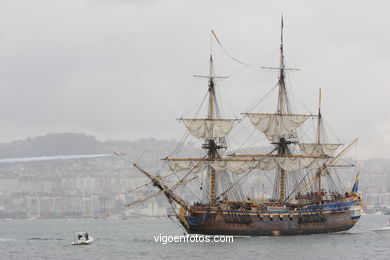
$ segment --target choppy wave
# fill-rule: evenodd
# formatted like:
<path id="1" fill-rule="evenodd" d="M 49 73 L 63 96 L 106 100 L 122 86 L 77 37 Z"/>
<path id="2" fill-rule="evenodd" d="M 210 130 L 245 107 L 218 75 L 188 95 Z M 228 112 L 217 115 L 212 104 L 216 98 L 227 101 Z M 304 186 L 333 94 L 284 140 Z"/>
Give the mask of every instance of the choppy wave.
<path id="1" fill-rule="evenodd" d="M 275 260 L 286 259 L 311 259 L 315 258 L 319 260 L 332 259 L 389 259 L 390 251 L 389 238 L 383 238 L 370 231 L 373 228 L 382 226 L 387 224 L 388 216 L 380 215 L 367 215 L 359 221 L 357 225 L 347 233 L 343 235 L 335 234 L 319 234 L 296 236 L 234 238 L 234 242 L 225 244 L 217 243 L 204 244 L 194 243 L 168 243 L 164 245 L 156 242 L 153 237 L 160 234 L 167 235 L 181 235 L 183 230 L 173 225 L 169 219 L 143 219 L 137 218 L 126 221 L 116 221 L 100 222 L 93 219 L 75 219 L 70 222 L 66 219 L 42 220 L 35 222 L 24 220 L 5 222 L 0 222 L 0 259 L 87 259 L 183 259 L 208 259 L 212 256 L 217 259 L 270 259 Z M 95 240 L 89 247 L 75 247 L 71 245 L 76 231 L 88 231 Z"/>
<path id="2" fill-rule="evenodd" d="M 62 238 L 53 238 L 37 237 L 30 237 L 32 238 L 27 238 L 27 240 L 41 240 L 45 241 L 50 240 L 65 240 Z"/>
<path id="3" fill-rule="evenodd" d="M 0 238 L 0 242 L 16 242 L 17 240 L 16 239 L 8 238 Z"/>

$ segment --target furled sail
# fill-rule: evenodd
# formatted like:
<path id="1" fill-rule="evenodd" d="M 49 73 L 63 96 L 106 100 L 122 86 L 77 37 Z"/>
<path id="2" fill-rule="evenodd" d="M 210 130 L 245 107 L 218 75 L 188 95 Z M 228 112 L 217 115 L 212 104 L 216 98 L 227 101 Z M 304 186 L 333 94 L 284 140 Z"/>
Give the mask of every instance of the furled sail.
<path id="1" fill-rule="evenodd" d="M 166 159 L 171 170 L 176 172 L 185 170 L 190 171 L 194 173 L 198 173 L 203 171 L 204 170 L 205 170 L 208 165 L 209 164 L 205 161 L 201 160 L 192 160 L 190 159 L 186 160 L 182 160 Z"/>
<path id="2" fill-rule="evenodd" d="M 293 171 L 301 169 L 313 169 L 320 168 L 326 160 L 322 158 L 314 158 L 300 157 L 296 156 L 298 157 L 277 157 L 273 158 L 274 162 L 281 168 L 287 171 Z"/>
<path id="3" fill-rule="evenodd" d="M 323 164 L 327 158 L 322 156 L 312 156 L 290 155 L 278 155 L 261 154 L 257 155 L 253 155 L 253 157 L 258 157 L 259 164 L 255 167 L 261 170 L 268 171 L 278 167 L 287 171 L 293 171 L 301 169 L 313 169 L 320 168 Z"/>
<path id="4" fill-rule="evenodd" d="M 178 119 L 183 122 L 190 134 L 197 138 L 202 139 L 207 139 L 224 137 L 230 133 L 235 123 L 238 119 Z"/>
<path id="5" fill-rule="evenodd" d="M 209 166 L 218 171 L 225 170 L 238 174 L 247 172 L 254 169 L 258 169 L 268 171 L 279 167 L 287 171 L 294 171 L 300 169 L 311 169 L 320 168 L 326 160 L 326 157 L 320 156 L 299 156 L 301 155 L 289 156 L 264 155 L 257 158 L 244 159 L 240 158 L 235 159 L 225 158 L 221 158 L 212 160 L 200 158 L 167 158 L 165 159 L 170 167 L 174 171 L 181 171 L 185 170 L 197 173 L 203 171 Z"/>
<path id="6" fill-rule="evenodd" d="M 251 159 L 217 159 L 213 160 L 192 158 L 185 159 L 167 158 L 165 159 L 170 167 L 173 171 L 180 171 L 185 170 L 197 173 L 205 170 L 209 165 L 217 171 L 226 170 L 237 174 L 247 172 L 256 167 L 259 161 Z"/>
<path id="7" fill-rule="evenodd" d="M 218 161 L 214 161 L 211 165 L 211 167 L 218 171 L 223 170 L 227 170 L 233 173 L 238 174 L 247 172 L 254 168 L 259 164 L 256 160 L 216 160 Z"/>
<path id="8" fill-rule="evenodd" d="M 299 146 L 301 151 L 308 155 L 318 156 L 323 155 L 329 156 L 333 156 L 335 152 L 341 145 L 342 144 L 328 144 L 320 143 L 322 144 L 314 143 L 300 143 Z"/>
<path id="9" fill-rule="evenodd" d="M 267 138 L 271 141 L 276 142 L 281 138 L 289 138 L 294 130 L 302 125 L 311 115 L 282 114 L 275 114 L 253 113 L 245 113 L 248 117 L 251 123 L 260 131 L 265 134 Z"/>

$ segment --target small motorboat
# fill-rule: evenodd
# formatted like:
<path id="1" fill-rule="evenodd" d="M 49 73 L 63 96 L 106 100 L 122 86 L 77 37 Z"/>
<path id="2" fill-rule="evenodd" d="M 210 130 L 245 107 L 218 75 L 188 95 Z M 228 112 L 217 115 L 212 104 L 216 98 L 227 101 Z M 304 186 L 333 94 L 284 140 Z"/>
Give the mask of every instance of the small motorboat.
<path id="1" fill-rule="evenodd" d="M 93 238 L 86 232 L 77 232 L 76 234 L 76 238 L 72 243 L 72 245 L 86 245 L 90 244 L 93 240 Z"/>
<path id="2" fill-rule="evenodd" d="M 389 221 L 388 226 L 383 227 L 379 229 L 373 229 L 372 231 L 376 232 L 378 235 L 385 236 L 390 236 L 390 218 Z"/>

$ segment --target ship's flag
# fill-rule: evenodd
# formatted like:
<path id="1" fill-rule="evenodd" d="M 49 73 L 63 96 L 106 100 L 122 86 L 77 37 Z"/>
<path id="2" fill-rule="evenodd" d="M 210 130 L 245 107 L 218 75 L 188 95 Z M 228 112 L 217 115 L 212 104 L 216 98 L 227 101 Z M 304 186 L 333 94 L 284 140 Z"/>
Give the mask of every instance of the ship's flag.
<path id="1" fill-rule="evenodd" d="M 359 177 L 360 172 L 358 172 L 356 176 L 354 184 L 352 188 L 351 192 L 358 192 Z"/>

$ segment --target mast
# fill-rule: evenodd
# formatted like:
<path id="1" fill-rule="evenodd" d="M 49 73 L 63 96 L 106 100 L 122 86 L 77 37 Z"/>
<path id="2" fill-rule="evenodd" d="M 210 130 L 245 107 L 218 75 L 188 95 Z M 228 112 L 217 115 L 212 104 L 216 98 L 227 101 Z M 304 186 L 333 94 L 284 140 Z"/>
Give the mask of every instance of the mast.
<path id="1" fill-rule="evenodd" d="M 195 77 L 206 78 L 208 79 L 208 93 L 209 97 L 208 108 L 208 112 L 206 121 L 209 121 L 209 126 L 205 126 L 206 128 L 210 128 L 211 132 L 215 131 L 214 126 L 214 122 L 222 119 L 218 118 L 218 113 L 216 99 L 214 78 L 227 78 L 222 76 L 215 76 L 214 73 L 213 59 L 212 54 L 210 54 L 209 63 L 209 75 L 205 76 L 198 75 L 194 75 Z M 218 150 L 226 147 L 224 143 L 216 142 L 219 138 L 210 134 L 205 138 L 205 142 L 201 145 L 203 149 L 207 150 L 207 158 L 211 161 L 219 158 Z M 208 167 L 208 172 L 210 176 L 210 202 L 212 205 L 216 204 L 216 176 L 217 172 L 213 167 Z M 236 120 L 231 120 L 229 121 L 233 122 Z M 221 139 L 218 140 L 221 141 Z"/>
<path id="2" fill-rule="evenodd" d="M 286 76 L 285 72 L 288 70 L 299 70 L 285 67 L 283 30 L 284 24 L 282 15 L 281 20 L 280 53 L 280 63 L 279 67 L 260 67 L 267 69 L 276 69 L 279 71 L 278 82 L 278 97 L 276 113 L 252 113 L 247 112 L 242 114 L 247 116 L 256 129 L 263 133 L 266 137 L 275 147 L 273 151 L 266 155 L 269 160 L 274 162 L 276 167 L 276 179 L 274 187 L 274 197 L 281 202 L 286 201 L 287 171 L 293 171 L 301 169 L 317 169 L 327 157 L 317 153 L 317 144 L 303 144 L 299 143 L 301 150 L 307 155 L 293 155 L 289 149 L 289 145 L 298 143 L 294 140 L 290 139 L 295 136 L 294 131 L 303 125 L 306 120 L 314 115 L 297 114 L 293 114 L 289 106 L 289 102 L 286 89 Z M 338 145 L 332 144 L 327 144 L 327 150 L 333 150 L 337 149 Z M 250 156 L 260 158 L 266 156 L 262 154 Z M 248 155 L 234 155 L 241 157 L 248 157 Z M 261 165 L 256 167 L 268 169 Z M 272 154 L 275 150 L 276 154 Z M 263 160 L 260 164 L 264 164 Z"/>
<path id="3" fill-rule="evenodd" d="M 286 97 L 285 78 L 285 70 L 283 46 L 283 15 L 281 18 L 281 32 L 280 55 L 280 65 L 278 87 L 279 85 L 278 105 L 277 112 L 281 115 L 286 113 L 287 107 Z M 285 199 L 286 175 L 286 171 L 279 167 L 279 198 L 281 202 Z M 280 138 L 278 143 L 274 143 L 277 145 L 278 154 L 282 156 L 287 154 L 288 146 L 291 142 L 284 139 L 285 138 Z"/>
<path id="4" fill-rule="evenodd" d="M 211 53 L 209 63 L 210 63 L 208 88 L 209 96 L 209 101 L 208 118 L 209 120 L 213 120 L 214 116 L 214 108 L 215 92 L 215 88 L 213 74 L 213 59 Z M 216 172 L 214 168 L 210 167 L 208 169 L 210 176 L 210 201 L 213 206 L 216 202 Z M 210 139 L 206 140 L 206 144 L 205 142 L 204 146 L 208 151 L 208 159 L 212 160 L 216 158 L 217 154 L 217 150 L 219 149 L 215 142 L 211 137 Z"/>
<path id="5" fill-rule="evenodd" d="M 209 77 L 209 84 L 208 82 L 209 90 L 208 88 L 209 95 L 209 104 L 208 115 L 208 119 L 213 119 L 214 109 L 214 100 L 215 92 L 213 74 L 213 60 L 212 55 L 210 55 L 209 64 L 210 62 Z"/>
<path id="6" fill-rule="evenodd" d="M 322 121 L 321 114 L 321 106 L 322 92 L 320 87 L 319 92 L 319 105 L 318 110 L 317 127 L 317 144 L 321 144 L 321 119 Z"/>
<path id="7" fill-rule="evenodd" d="M 217 191 L 216 176 L 221 168 L 216 165 L 211 165 L 215 162 L 221 159 L 220 155 L 218 151 L 227 147 L 225 136 L 230 133 L 235 123 L 239 119 L 231 119 L 221 118 L 216 98 L 215 79 L 228 78 L 224 76 L 218 76 L 214 74 L 214 70 L 212 53 L 210 50 L 209 63 L 209 75 L 192 75 L 196 77 L 208 79 L 208 102 L 207 115 L 203 118 L 179 118 L 178 120 L 182 122 L 191 135 L 199 139 L 203 139 L 204 141 L 201 147 L 207 151 L 207 155 L 201 160 L 198 158 L 164 158 L 168 163 L 172 171 L 173 170 L 183 170 L 198 171 L 193 168 L 205 170 L 204 165 L 207 164 L 207 176 L 210 187 L 209 201 L 211 205 L 217 205 Z M 254 164 L 253 161 L 248 162 L 244 161 L 242 163 Z M 211 39 L 211 46 L 212 44 L 213 36 Z M 202 162 L 204 158 L 207 162 Z"/>
<path id="8" fill-rule="evenodd" d="M 320 87 L 319 92 L 319 105 L 318 110 L 317 127 L 317 133 L 316 142 L 319 146 L 321 143 L 321 108 L 321 100 L 322 92 Z M 321 192 L 321 184 L 322 186 L 321 179 L 321 171 L 319 171 L 318 174 L 318 192 Z"/>
<path id="9" fill-rule="evenodd" d="M 278 83 L 279 87 L 278 104 L 278 110 L 277 112 L 282 115 L 285 111 L 285 101 L 286 97 L 285 80 L 285 70 L 283 46 L 283 15 L 281 18 L 281 34 L 280 53 L 280 62 L 279 79 Z"/>

